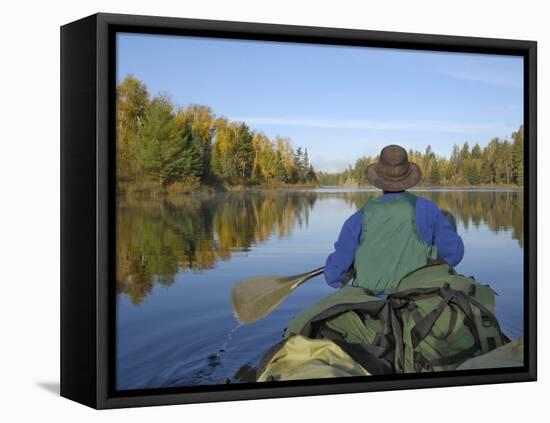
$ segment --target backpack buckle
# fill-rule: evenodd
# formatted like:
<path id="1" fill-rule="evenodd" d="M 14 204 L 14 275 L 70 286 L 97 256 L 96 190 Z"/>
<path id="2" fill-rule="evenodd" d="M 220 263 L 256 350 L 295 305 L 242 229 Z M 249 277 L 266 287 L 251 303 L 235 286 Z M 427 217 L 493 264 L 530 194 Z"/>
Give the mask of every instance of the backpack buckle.
<path id="1" fill-rule="evenodd" d="M 424 357 L 422 353 L 415 351 L 414 354 L 413 358 L 415 371 L 419 373 L 423 370 L 425 369 L 430 372 L 433 371 L 433 367 L 429 361 Z"/>
<path id="2" fill-rule="evenodd" d="M 489 316 L 482 312 L 481 315 L 481 322 L 483 327 L 488 328 L 493 326 L 493 322 Z"/>

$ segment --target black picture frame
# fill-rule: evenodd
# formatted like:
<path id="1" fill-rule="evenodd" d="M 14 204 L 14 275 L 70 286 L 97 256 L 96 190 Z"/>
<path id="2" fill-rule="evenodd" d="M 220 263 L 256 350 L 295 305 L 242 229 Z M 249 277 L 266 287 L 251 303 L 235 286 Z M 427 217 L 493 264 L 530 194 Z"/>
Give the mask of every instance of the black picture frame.
<path id="1" fill-rule="evenodd" d="M 537 85 L 537 44 L 533 41 L 512 40 L 297 26 L 98 13 L 61 27 L 61 395 L 96 409 L 329 394 L 513 382 L 533 381 L 537 378 L 536 275 L 537 252 L 536 193 Z M 450 372 L 429 375 L 421 374 L 347 379 L 343 378 L 292 382 L 269 382 L 158 389 L 118 392 L 114 390 L 115 307 L 114 282 L 114 177 L 115 133 L 114 129 L 115 75 L 115 36 L 116 32 L 202 36 L 237 39 L 380 47 L 453 52 L 493 53 L 522 56 L 524 60 L 525 199 L 524 302 L 525 366 L 521 368 Z"/>

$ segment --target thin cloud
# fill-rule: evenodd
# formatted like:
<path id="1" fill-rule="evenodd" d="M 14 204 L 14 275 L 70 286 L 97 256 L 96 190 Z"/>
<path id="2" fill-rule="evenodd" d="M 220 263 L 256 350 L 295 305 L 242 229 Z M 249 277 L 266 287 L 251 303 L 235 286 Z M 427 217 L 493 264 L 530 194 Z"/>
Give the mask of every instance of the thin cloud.
<path id="1" fill-rule="evenodd" d="M 442 73 L 451 78 L 475 82 L 485 83 L 495 85 L 508 87 L 513 88 L 523 88 L 523 82 L 520 78 L 516 78 L 508 77 L 504 75 L 497 73 L 486 74 L 482 73 L 473 73 L 465 71 L 447 71 Z"/>
<path id="2" fill-rule="evenodd" d="M 314 118 L 292 117 L 232 117 L 233 120 L 245 122 L 251 125 L 292 126 L 326 129 L 355 129 L 389 131 L 408 131 L 465 134 L 488 134 L 488 135 L 509 133 L 513 132 L 516 128 L 512 126 L 498 123 L 460 123 L 448 121 L 436 120 L 381 121 L 381 120 Z"/>
<path id="3" fill-rule="evenodd" d="M 314 166 L 316 170 L 333 173 L 342 172 L 355 161 L 351 160 L 341 159 L 330 159 L 323 157 L 313 158 L 312 157 L 311 161 Z"/>

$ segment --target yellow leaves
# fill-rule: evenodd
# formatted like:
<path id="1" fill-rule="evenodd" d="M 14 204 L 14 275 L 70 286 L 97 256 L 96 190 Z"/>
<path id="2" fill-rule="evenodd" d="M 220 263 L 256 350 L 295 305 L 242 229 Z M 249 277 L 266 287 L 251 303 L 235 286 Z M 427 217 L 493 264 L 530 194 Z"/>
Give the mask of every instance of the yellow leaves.
<path id="1" fill-rule="evenodd" d="M 222 202 L 217 195 L 203 196 L 188 196 L 176 195 L 158 199 L 130 198 L 120 199 L 117 205 L 116 239 L 117 247 L 117 292 L 129 295 L 134 303 L 140 303 L 156 283 L 170 283 L 179 270 L 201 270 L 213 268 L 219 260 L 229 260 L 235 251 L 249 250 L 253 245 L 268 240 L 273 234 L 281 238 L 289 234 L 300 219 L 312 206 L 306 195 L 299 197 L 289 194 L 257 193 L 253 196 L 243 193 L 224 194 Z"/>

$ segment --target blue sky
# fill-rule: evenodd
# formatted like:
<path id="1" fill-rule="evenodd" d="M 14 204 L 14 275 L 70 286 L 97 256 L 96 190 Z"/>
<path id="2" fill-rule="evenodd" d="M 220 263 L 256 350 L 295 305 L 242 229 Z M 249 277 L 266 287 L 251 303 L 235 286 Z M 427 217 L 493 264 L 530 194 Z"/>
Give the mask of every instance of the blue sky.
<path id="1" fill-rule="evenodd" d="M 474 143 L 485 145 L 494 137 L 506 138 L 523 123 L 523 58 L 510 56 L 413 51 L 407 50 L 334 46 L 135 34 L 118 34 L 117 77 L 120 81 L 130 73 L 144 82 L 151 94 L 168 94 L 174 103 L 184 107 L 191 103 L 210 106 L 216 115 L 246 122 L 252 129 L 263 132 L 270 137 L 277 135 L 289 137 L 295 147 L 307 147 L 310 159 L 317 170 L 339 171 L 362 155 L 376 155 L 384 145 L 392 143 L 423 151 L 429 143 L 438 155 L 449 155 L 453 144 Z"/>

